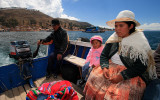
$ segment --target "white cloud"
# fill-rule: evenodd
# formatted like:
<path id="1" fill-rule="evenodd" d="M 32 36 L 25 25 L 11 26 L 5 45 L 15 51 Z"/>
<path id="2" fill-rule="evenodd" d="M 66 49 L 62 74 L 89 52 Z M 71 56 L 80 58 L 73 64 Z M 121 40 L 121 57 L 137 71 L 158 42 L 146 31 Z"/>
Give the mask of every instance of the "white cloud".
<path id="1" fill-rule="evenodd" d="M 64 10 L 62 6 L 62 0 L 0 0 L 0 6 L 1 8 L 10 7 L 19 7 L 31 9 L 35 9 L 40 11 L 46 14 L 55 18 L 59 17 L 60 18 L 66 18 L 72 20 L 78 20 L 80 19 L 64 14 L 63 11 Z M 78 0 L 74 0 L 76 1 Z"/>
<path id="2" fill-rule="evenodd" d="M 138 29 L 151 30 L 160 30 L 160 23 L 154 23 L 148 24 L 146 23 L 142 25 L 136 28 L 138 28 Z"/>
<path id="3" fill-rule="evenodd" d="M 77 20 L 77 21 L 81 19 L 79 19 L 71 16 L 65 15 L 67 14 L 63 14 L 62 13 L 61 18 L 64 18 L 72 20 Z"/>
<path id="4" fill-rule="evenodd" d="M 112 28 L 106 25 L 98 25 L 99 27 L 112 29 Z"/>

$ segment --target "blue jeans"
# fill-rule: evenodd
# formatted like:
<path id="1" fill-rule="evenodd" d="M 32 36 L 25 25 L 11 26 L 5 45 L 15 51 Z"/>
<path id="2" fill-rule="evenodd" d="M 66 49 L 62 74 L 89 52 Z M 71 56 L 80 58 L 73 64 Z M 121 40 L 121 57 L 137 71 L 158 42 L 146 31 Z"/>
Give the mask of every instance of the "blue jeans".
<path id="1" fill-rule="evenodd" d="M 87 62 L 82 68 L 82 78 L 85 78 L 88 72 L 89 68 L 89 66 L 90 62 Z"/>
<path id="2" fill-rule="evenodd" d="M 142 100 L 160 100 L 160 79 L 154 79 L 156 80 L 152 80 L 147 86 L 145 92 L 144 90 L 144 95 Z"/>
<path id="3" fill-rule="evenodd" d="M 82 68 L 82 77 L 86 82 L 88 78 L 92 69 L 92 67 L 89 67 L 90 62 L 87 62 Z"/>

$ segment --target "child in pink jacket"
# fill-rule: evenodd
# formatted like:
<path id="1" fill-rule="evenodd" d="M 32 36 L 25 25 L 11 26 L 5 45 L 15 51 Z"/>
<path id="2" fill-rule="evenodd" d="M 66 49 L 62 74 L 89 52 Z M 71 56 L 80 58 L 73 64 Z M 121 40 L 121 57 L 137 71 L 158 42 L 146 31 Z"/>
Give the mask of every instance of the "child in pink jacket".
<path id="1" fill-rule="evenodd" d="M 91 36 L 90 42 L 92 46 L 87 56 L 85 64 L 82 68 L 82 80 L 78 83 L 81 85 L 82 85 L 86 82 L 91 71 L 93 67 L 101 65 L 100 64 L 100 56 L 103 49 L 103 45 L 102 44 L 103 40 L 101 36 L 96 35 L 92 37 Z"/>

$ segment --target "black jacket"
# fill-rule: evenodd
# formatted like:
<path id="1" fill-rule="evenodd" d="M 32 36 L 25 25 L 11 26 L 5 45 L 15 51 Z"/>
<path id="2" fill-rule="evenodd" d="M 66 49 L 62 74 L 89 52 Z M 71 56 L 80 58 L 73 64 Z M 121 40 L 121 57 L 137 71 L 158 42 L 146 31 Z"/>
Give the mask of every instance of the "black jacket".
<path id="1" fill-rule="evenodd" d="M 120 58 L 122 62 L 125 66 L 127 69 L 122 71 L 121 74 L 124 80 L 129 79 L 134 77 L 139 76 L 147 83 L 149 83 L 149 81 L 150 81 L 148 72 L 145 70 L 147 70 L 147 66 L 143 64 L 142 63 L 140 60 L 141 59 L 136 59 L 138 60 L 134 61 L 128 57 L 124 57 L 120 55 Z M 119 43 L 109 43 L 107 44 L 106 44 L 101 54 L 100 59 L 100 63 L 102 70 L 104 67 L 109 68 L 109 60 L 117 51 L 118 53 Z"/>
<path id="2" fill-rule="evenodd" d="M 56 50 L 58 54 L 64 54 L 67 49 L 69 41 L 68 42 L 68 37 L 67 32 L 60 27 L 59 28 L 58 30 L 51 33 L 47 38 L 41 40 L 44 41 L 41 43 L 46 43 L 51 41 L 52 39 L 55 47 L 55 51 Z"/>

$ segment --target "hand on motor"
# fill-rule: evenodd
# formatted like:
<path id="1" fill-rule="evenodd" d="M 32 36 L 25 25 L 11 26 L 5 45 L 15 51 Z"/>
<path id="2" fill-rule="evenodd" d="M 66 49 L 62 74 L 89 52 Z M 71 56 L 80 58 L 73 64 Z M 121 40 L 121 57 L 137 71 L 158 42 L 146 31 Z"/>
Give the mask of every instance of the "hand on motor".
<path id="1" fill-rule="evenodd" d="M 109 80 L 113 83 L 117 83 L 123 80 L 123 78 L 121 74 L 117 74 L 119 75 L 116 75 L 110 78 Z"/>
<path id="2" fill-rule="evenodd" d="M 107 68 L 103 68 L 103 73 L 104 77 L 108 79 L 109 77 L 108 69 Z"/>
<path id="3" fill-rule="evenodd" d="M 57 60 L 61 60 L 62 58 L 62 54 L 57 54 Z"/>
<path id="4" fill-rule="evenodd" d="M 37 45 L 43 44 L 42 43 L 42 42 L 43 41 L 39 40 L 37 41 Z"/>

